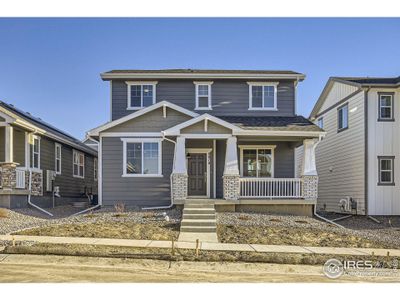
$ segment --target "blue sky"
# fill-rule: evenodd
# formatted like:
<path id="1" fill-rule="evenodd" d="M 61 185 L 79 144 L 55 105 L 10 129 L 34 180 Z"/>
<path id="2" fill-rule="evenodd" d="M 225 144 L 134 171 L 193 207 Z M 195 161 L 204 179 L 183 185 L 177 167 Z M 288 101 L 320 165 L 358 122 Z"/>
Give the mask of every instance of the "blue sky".
<path id="1" fill-rule="evenodd" d="M 86 131 L 109 120 L 109 84 L 98 77 L 101 72 L 113 69 L 191 68 L 246 69 L 277 69 L 292 70 L 304 73 L 308 76 L 298 89 L 298 113 L 307 117 L 327 80 L 331 76 L 400 76 L 400 19 L 304 19 L 243 19 L 109 19 L 0 19 L 0 100 L 10 103 L 45 120 L 81 139 Z"/>

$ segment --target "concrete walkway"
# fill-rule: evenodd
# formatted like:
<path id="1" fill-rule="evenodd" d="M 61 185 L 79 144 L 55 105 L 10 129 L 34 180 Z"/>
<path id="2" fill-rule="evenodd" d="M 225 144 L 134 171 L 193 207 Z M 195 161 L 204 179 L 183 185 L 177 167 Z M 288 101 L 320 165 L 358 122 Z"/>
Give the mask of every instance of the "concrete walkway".
<path id="1" fill-rule="evenodd" d="M 270 253 L 286 253 L 309 254 L 347 255 L 354 255 L 365 256 L 369 255 L 384 256 L 400 257 L 400 249 L 386 249 L 364 248 L 346 248 L 324 247 L 293 246 L 279 245 L 244 244 L 221 243 L 199 242 L 199 249 L 203 250 L 218 251 L 236 251 L 247 252 Z M 0 240 L 7 241 L 32 241 L 41 243 L 60 244 L 74 244 L 97 245 L 136 247 L 161 248 L 171 248 L 173 242 L 169 241 L 141 240 L 118 239 L 96 238 L 64 237 L 38 236 L 9 235 L 0 235 Z M 196 242 L 175 242 L 175 247 L 182 249 L 196 249 Z"/>

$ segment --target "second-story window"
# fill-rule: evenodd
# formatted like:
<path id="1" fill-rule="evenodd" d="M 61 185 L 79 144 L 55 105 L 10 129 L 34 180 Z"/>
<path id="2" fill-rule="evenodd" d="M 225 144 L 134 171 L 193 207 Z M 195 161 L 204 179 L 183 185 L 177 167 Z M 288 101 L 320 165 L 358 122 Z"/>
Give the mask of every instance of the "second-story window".
<path id="1" fill-rule="evenodd" d="M 211 86 L 213 82 L 194 82 L 196 91 L 196 104 L 195 109 L 198 110 L 211 110 L 212 108 L 211 95 Z"/>
<path id="2" fill-rule="evenodd" d="M 156 101 L 156 82 L 127 82 L 128 90 L 128 109 L 138 109 L 149 106 L 153 105 Z"/>
<path id="3" fill-rule="evenodd" d="M 348 128 L 348 105 L 346 104 L 338 108 L 338 132 L 342 131 Z"/>
<path id="4" fill-rule="evenodd" d="M 379 108 L 378 115 L 378 121 L 394 121 L 393 114 L 393 94 L 387 93 L 378 93 L 379 97 L 379 105 L 378 110 Z"/>
<path id="5" fill-rule="evenodd" d="M 278 82 L 268 82 L 264 83 L 260 82 L 248 82 L 249 86 L 249 110 L 277 110 L 277 88 Z"/>

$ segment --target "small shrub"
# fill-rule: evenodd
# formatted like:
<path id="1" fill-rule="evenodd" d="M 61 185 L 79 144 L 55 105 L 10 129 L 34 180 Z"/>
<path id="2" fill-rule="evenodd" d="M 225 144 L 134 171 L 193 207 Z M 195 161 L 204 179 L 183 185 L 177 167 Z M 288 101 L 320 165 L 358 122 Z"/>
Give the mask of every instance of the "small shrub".
<path id="1" fill-rule="evenodd" d="M 9 214 L 9 210 L 2 208 L 0 208 L 0 218 L 8 218 Z"/>
<path id="2" fill-rule="evenodd" d="M 123 202 L 119 202 L 115 204 L 114 207 L 116 212 L 120 214 L 125 212 L 125 204 Z"/>

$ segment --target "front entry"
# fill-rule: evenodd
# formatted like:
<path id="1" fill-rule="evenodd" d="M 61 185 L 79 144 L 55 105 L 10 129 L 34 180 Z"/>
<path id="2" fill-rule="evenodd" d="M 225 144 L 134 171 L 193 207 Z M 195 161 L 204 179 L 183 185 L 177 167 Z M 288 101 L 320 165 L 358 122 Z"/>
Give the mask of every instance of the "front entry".
<path id="1" fill-rule="evenodd" d="M 188 157 L 188 196 L 207 196 L 207 153 L 190 153 Z"/>

